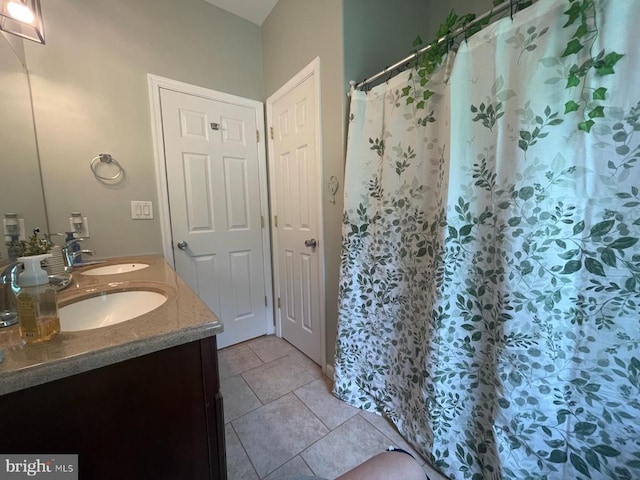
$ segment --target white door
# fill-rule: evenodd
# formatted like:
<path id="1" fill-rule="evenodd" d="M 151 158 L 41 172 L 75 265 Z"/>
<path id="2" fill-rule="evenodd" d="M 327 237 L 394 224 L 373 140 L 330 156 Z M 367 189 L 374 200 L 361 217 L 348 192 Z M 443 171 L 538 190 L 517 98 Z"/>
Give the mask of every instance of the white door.
<path id="1" fill-rule="evenodd" d="M 160 88 L 160 97 L 172 241 L 176 272 L 195 290 L 200 297 L 223 322 L 225 331 L 216 339 L 220 348 L 266 334 L 268 329 L 263 247 L 258 142 L 255 109 Z"/>
<path id="2" fill-rule="evenodd" d="M 282 336 L 317 363 L 323 364 L 323 291 L 321 279 L 322 251 L 321 238 L 321 198 L 320 194 L 321 160 L 319 153 L 319 110 L 317 76 L 315 69 L 309 73 L 304 71 L 277 92 L 267 101 L 269 127 L 271 134 L 269 167 L 270 171 L 275 283 L 280 308 L 277 311 L 278 324 Z"/>

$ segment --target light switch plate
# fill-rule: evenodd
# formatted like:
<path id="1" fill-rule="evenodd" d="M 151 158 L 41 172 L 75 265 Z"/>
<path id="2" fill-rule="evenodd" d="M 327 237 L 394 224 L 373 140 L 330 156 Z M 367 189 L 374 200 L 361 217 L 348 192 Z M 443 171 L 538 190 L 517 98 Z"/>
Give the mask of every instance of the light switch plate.
<path id="1" fill-rule="evenodd" d="M 131 201 L 131 218 L 135 220 L 153 220 L 153 206 L 152 201 Z"/>

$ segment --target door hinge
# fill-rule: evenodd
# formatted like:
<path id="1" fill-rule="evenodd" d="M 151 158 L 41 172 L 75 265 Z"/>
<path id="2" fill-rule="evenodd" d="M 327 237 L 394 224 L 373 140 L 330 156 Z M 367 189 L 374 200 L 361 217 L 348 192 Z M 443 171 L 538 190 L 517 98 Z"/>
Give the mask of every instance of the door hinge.
<path id="1" fill-rule="evenodd" d="M 259 130 L 256 130 L 256 140 L 259 144 L 260 140 L 260 134 Z"/>
<path id="2" fill-rule="evenodd" d="M 277 229 L 278 225 L 278 217 L 276 214 L 274 217 L 274 225 Z"/>
<path id="3" fill-rule="evenodd" d="M 261 228 L 265 228 L 265 225 L 264 216 L 261 215 Z"/>
<path id="4" fill-rule="evenodd" d="M 281 307 L 281 300 L 279 296 L 277 300 L 277 306 L 279 310 Z"/>
<path id="5" fill-rule="evenodd" d="M 274 137 L 274 131 L 273 127 L 270 127 L 270 137 L 273 141 Z"/>
<path id="6" fill-rule="evenodd" d="M 265 303 L 265 306 L 268 306 L 268 299 L 266 295 L 265 295 L 264 299 Z"/>

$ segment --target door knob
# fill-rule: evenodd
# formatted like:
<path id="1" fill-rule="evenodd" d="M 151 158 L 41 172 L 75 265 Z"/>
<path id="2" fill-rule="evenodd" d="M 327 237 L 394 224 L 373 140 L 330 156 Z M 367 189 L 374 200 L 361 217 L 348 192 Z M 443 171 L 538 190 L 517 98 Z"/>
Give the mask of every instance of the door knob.
<path id="1" fill-rule="evenodd" d="M 311 239 L 305 240 L 304 245 L 305 243 L 305 247 L 317 248 L 317 240 L 313 238 Z"/>
<path id="2" fill-rule="evenodd" d="M 182 241 L 178 243 L 177 246 L 180 250 L 186 250 L 188 246 L 188 243 L 186 241 Z"/>

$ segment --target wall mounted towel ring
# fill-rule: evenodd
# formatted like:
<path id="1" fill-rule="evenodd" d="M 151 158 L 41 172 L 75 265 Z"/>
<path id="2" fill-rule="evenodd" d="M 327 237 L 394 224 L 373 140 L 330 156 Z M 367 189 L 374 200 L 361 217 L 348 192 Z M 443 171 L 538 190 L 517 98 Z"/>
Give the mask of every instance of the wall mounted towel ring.
<path id="1" fill-rule="evenodd" d="M 121 180 L 124 175 L 124 171 L 121 165 L 110 154 L 102 153 L 97 156 L 93 158 L 90 164 L 90 167 L 95 177 L 99 180 L 103 182 L 117 182 Z M 111 165 L 115 166 L 115 174 L 111 176 L 105 176 L 98 173 L 101 164 Z"/>

